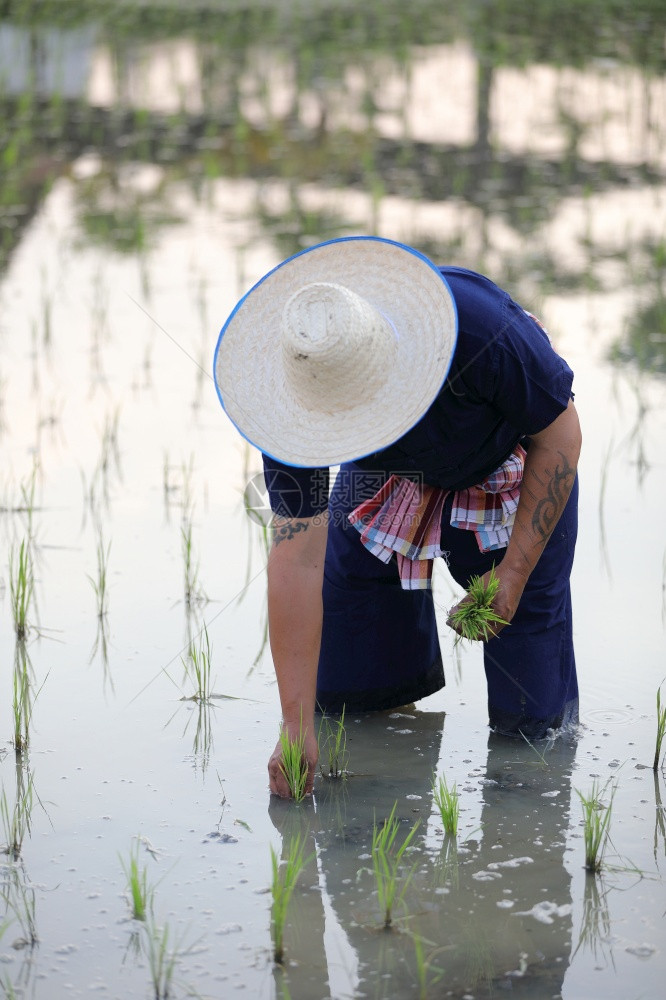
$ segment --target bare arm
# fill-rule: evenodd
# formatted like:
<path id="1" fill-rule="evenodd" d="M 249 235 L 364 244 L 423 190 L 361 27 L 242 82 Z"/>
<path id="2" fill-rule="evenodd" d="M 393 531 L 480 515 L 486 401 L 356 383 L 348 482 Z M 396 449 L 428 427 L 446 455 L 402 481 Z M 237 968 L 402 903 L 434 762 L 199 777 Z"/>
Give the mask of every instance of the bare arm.
<path id="1" fill-rule="evenodd" d="M 305 754 L 309 771 L 306 792 L 312 792 L 317 755 L 317 744 L 314 723 L 317 669 L 320 649 L 323 611 L 322 598 L 323 571 L 328 529 L 327 514 L 311 518 L 275 518 L 273 543 L 268 562 L 268 609 L 270 641 L 279 689 L 284 727 L 292 739 L 305 733 Z M 270 791 L 285 797 L 290 794 L 280 766 L 281 758 L 279 742 L 269 761 Z"/>
<path id="2" fill-rule="evenodd" d="M 575 405 L 570 401 L 567 408 L 548 427 L 531 437 L 526 459 L 519 503 L 509 544 L 502 560 L 495 569 L 501 584 L 493 605 L 497 613 L 509 623 L 513 617 L 528 579 L 559 520 L 573 486 L 581 445 L 581 432 Z M 495 633 L 501 631 L 502 626 L 496 626 Z"/>

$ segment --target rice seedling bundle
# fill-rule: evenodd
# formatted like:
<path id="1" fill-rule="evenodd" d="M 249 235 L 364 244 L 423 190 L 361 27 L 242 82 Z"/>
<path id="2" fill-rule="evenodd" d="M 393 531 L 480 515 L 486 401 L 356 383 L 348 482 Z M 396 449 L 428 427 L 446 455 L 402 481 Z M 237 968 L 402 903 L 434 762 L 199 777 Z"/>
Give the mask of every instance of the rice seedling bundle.
<path id="1" fill-rule="evenodd" d="M 510 624 L 498 615 L 493 608 L 493 602 L 497 595 L 499 588 L 499 579 L 496 574 L 493 566 L 486 584 L 480 576 L 471 577 L 466 598 L 454 610 L 449 616 L 448 622 L 457 632 L 459 637 L 472 641 L 480 640 L 485 642 L 494 637 L 495 633 L 494 625 L 505 625 Z"/>

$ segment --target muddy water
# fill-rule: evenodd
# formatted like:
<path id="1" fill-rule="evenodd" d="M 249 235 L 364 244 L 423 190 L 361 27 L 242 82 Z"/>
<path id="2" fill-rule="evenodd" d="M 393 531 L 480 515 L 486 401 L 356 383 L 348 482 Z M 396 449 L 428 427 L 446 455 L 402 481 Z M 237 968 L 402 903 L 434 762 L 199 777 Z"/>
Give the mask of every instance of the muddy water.
<path id="1" fill-rule="evenodd" d="M 32 778 L 32 809 L 18 861 L 1 855 L 0 978 L 5 994 L 40 998 L 155 996 L 146 932 L 130 916 L 124 871 L 134 844 L 154 891 L 152 925 L 167 929 L 166 952 L 175 954 L 170 996 L 405 997 L 657 998 L 664 975 L 664 783 L 653 770 L 656 690 L 664 677 L 666 548 L 661 501 L 666 488 L 663 287 L 665 77 L 632 14 L 607 30 L 624 45 L 578 53 L 573 31 L 551 41 L 559 57 L 548 64 L 541 21 L 522 26 L 516 51 L 500 18 L 493 31 L 472 20 L 430 25 L 427 38 L 385 4 L 376 24 L 333 18 L 326 46 L 308 18 L 286 29 L 275 13 L 235 19 L 212 4 L 201 25 L 170 9 L 158 22 L 89 18 L 82 3 L 80 23 L 62 23 L 47 4 L 29 31 L 19 16 L 0 26 L 6 97 L 0 331 L 0 646 L 0 776 L 9 811 Z M 572 367 L 585 440 L 581 466 L 581 529 L 573 581 L 582 720 L 580 731 L 534 748 L 489 736 L 480 650 L 454 647 L 443 618 L 457 591 L 442 566 L 435 581 L 448 683 L 444 691 L 398 713 L 347 719 L 351 775 L 342 783 L 319 778 L 313 800 L 299 807 L 269 800 L 264 766 L 278 733 L 278 699 L 265 637 L 265 552 L 261 530 L 243 514 L 242 489 L 260 464 L 220 413 L 210 375 L 216 332 L 241 293 L 285 255 L 314 240 L 352 232 L 377 234 L 414 244 L 436 259 L 483 269 L 541 315 Z M 417 820 L 412 877 L 391 933 L 384 932 L 369 867 L 373 823 L 394 805 L 405 834 Z M 295 893 L 285 935 L 286 965 L 276 969 L 271 961 L 270 846 L 281 856 L 295 833 L 303 834 L 309 859 Z M 580 800 L 596 781 L 614 793 L 607 869 L 595 880 L 584 873 Z M 35 574 L 26 643 L 17 643 L 12 620 L 10 554 L 27 541 Z M 436 768 L 461 790 L 461 819 L 457 850 L 444 838 L 429 788 Z M 198 708 L 183 660 L 206 626 L 212 649 L 212 703 Z M 29 747 L 17 761 L 13 744 L 14 663 L 26 662 L 30 696 Z M 99 548 L 108 553 L 106 614 L 99 618 L 95 588 Z M 190 601 L 186 600 L 183 527 L 191 541 Z M 30 51 L 41 73 L 27 76 L 17 53 Z M 453 78 L 457 100 L 440 96 Z"/>

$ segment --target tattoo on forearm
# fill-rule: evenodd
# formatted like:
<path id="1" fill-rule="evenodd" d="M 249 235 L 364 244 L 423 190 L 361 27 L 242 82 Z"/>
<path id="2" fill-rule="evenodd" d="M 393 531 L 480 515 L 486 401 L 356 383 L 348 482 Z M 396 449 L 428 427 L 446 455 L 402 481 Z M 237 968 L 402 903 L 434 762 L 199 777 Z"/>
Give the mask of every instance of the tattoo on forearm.
<path id="1" fill-rule="evenodd" d="M 556 465 L 555 471 L 547 485 L 547 496 L 539 500 L 534 509 L 532 517 L 532 527 L 534 532 L 541 540 L 544 545 L 550 536 L 563 510 L 572 488 L 576 470 L 570 464 L 565 454 L 559 451 L 563 463 Z"/>
<path id="2" fill-rule="evenodd" d="M 308 523 L 303 521 L 292 521 L 275 528 L 274 541 L 275 546 L 286 540 L 291 540 L 297 533 L 308 530 Z"/>

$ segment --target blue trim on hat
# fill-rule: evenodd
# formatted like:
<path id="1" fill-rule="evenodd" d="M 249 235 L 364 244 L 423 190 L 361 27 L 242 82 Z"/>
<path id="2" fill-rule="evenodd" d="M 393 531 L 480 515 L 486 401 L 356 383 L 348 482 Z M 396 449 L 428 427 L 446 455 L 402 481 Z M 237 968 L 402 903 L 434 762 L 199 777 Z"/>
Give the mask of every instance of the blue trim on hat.
<path id="1" fill-rule="evenodd" d="M 230 416 L 226 408 L 216 379 L 217 359 L 223 337 L 230 323 L 252 293 L 277 271 L 299 257 L 333 244 L 358 241 L 382 243 L 397 247 L 410 253 L 421 260 L 434 271 L 447 288 L 453 306 L 454 316 L 453 347 L 447 369 L 442 379 L 440 390 L 447 378 L 456 348 L 458 333 L 458 314 L 456 302 L 448 282 L 431 260 L 419 251 L 401 242 L 381 237 L 360 235 L 334 238 L 308 247 L 285 259 L 269 271 L 248 290 L 237 303 L 221 329 L 215 349 L 213 363 L 213 378 L 218 398 L 223 409 L 240 434 L 248 443 L 276 461 L 295 468 L 314 468 L 286 461 L 263 448 L 250 439 Z M 349 460 L 354 461 L 374 453 L 374 450 Z M 419 417 L 417 421 L 402 433 L 406 434 L 423 417 Z"/>

